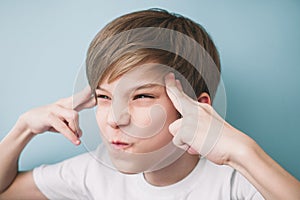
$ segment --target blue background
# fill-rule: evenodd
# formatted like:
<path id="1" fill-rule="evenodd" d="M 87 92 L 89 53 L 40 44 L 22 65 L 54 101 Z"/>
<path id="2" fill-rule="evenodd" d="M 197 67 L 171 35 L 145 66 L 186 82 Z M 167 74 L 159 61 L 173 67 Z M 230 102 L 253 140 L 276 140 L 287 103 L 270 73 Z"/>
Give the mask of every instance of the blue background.
<path id="1" fill-rule="evenodd" d="M 300 162 L 299 149 L 300 133 L 299 129 L 300 121 L 300 81 L 299 77 L 300 71 L 299 61 L 300 51 L 300 1 L 294 1 L 216 1 L 212 2 L 195 0 L 184 1 L 180 0 L 128 0 L 124 1 L 120 0 L 105 1 L 101 0 L 61 0 L 45 1 L 29 0 L 25 1 L 3 0 L 0 3 L 0 89 L 1 93 L 0 116 L 0 139 L 6 135 L 14 124 L 20 114 L 31 108 L 50 103 L 72 94 L 74 81 L 80 65 L 83 61 L 89 43 L 93 37 L 106 23 L 123 14 L 133 11 L 156 7 L 163 8 L 186 16 L 203 25 L 213 38 L 221 54 L 222 70 L 227 97 L 227 121 L 252 137 L 278 162 L 300 180 Z M 44 134 L 33 139 L 22 154 L 20 162 L 21 169 L 25 170 L 44 163 L 54 163 L 86 151 L 83 145 L 76 147 L 57 134 Z"/>

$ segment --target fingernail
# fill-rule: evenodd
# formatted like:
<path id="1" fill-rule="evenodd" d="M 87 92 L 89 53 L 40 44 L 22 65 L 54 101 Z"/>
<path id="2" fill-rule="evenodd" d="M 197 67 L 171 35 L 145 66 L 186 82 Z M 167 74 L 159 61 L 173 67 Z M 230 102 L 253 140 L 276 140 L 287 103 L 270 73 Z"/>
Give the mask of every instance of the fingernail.
<path id="1" fill-rule="evenodd" d="M 196 151 L 196 150 L 191 147 L 188 149 L 188 153 L 194 155 L 200 154 Z"/>
<path id="2" fill-rule="evenodd" d="M 175 80 L 175 76 L 174 73 L 170 72 L 172 73 L 168 73 L 165 77 L 165 79 L 166 85 L 171 86 L 176 85 L 176 82 L 173 80 Z"/>
<path id="3" fill-rule="evenodd" d="M 173 72 L 171 72 L 167 74 L 166 78 L 171 79 L 175 79 L 175 76 Z"/>
<path id="4" fill-rule="evenodd" d="M 82 134 L 82 132 L 80 128 L 76 133 L 77 138 L 80 138 Z"/>
<path id="5" fill-rule="evenodd" d="M 178 79 L 174 80 L 176 81 L 177 88 L 181 91 L 183 91 L 183 88 L 181 83 Z"/>
<path id="6" fill-rule="evenodd" d="M 78 145 L 82 142 L 80 140 L 76 140 L 75 143 L 75 145 Z"/>

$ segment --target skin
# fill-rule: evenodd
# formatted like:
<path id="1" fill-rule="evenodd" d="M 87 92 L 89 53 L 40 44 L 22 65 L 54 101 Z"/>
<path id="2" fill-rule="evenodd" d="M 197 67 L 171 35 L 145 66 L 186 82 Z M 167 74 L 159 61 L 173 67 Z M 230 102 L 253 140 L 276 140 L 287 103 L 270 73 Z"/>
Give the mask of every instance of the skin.
<path id="1" fill-rule="evenodd" d="M 150 78 L 151 76 L 150 72 L 145 68 L 144 70 L 135 70 L 124 75 L 120 78 L 109 84 L 106 80 L 98 86 L 96 91 L 97 99 L 97 111 L 96 116 L 98 125 L 105 139 L 106 139 L 110 142 L 119 140 L 120 141 L 125 141 L 131 145 L 125 149 L 126 152 L 137 153 L 146 153 L 154 151 L 162 147 L 171 142 L 173 137 L 169 131 L 169 125 L 178 118 L 177 111 L 168 96 L 165 89 L 163 79 L 154 81 Z M 145 138 L 139 138 L 139 134 L 142 134 Z M 156 111 L 151 113 L 156 107 Z M 145 132 L 147 133 L 138 133 L 140 132 Z"/>
<path id="2" fill-rule="evenodd" d="M 208 130 L 210 119 L 214 119 L 224 124 L 219 140 L 214 147 L 206 157 L 209 160 L 220 165 L 228 165 L 235 169 L 245 176 L 258 190 L 262 194 L 265 199 L 275 200 L 286 199 L 300 199 L 300 182 L 286 171 L 268 155 L 263 150 L 254 140 L 242 132 L 232 126 L 221 118 L 213 108 L 208 104 L 194 101 L 185 94 L 184 93 L 179 82 L 175 80 L 174 74 L 170 74 L 166 76 L 166 84 L 167 92 L 172 102 L 176 108 L 184 117 L 188 117 L 189 113 L 185 108 L 198 110 L 198 120 L 204 122 L 198 130 L 196 134 L 200 135 L 204 133 Z M 180 124 L 180 118 L 171 125 L 170 130 L 175 137 L 180 137 L 181 140 L 185 141 L 185 134 L 180 135 L 176 135 L 176 129 L 181 126 L 185 126 L 184 124 Z M 197 154 L 201 152 L 194 150 L 200 148 L 192 143 L 188 143 L 190 154 Z M 183 109 L 180 105 L 184 105 Z"/>
<path id="3" fill-rule="evenodd" d="M 91 91 L 87 90 L 79 94 L 78 101 L 75 105 L 73 110 L 72 105 L 72 98 L 61 99 L 53 104 L 31 110 L 19 117 L 18 121 L 13 128 L 4 139 L 0 142 L 0 164 L 0 199 L 14 199 L 18 198 L 33 199 L 45 199 L 45 196 L 39 191 L 34 183 L 32 175 L 32 171 L 26 172 L 18 172 L 18 158 L 23 149 L 30 140 L 36 135 L 49 130 L 61 133 L 69 140 L 76 145 L 80 145 L 80 138 L 81 132 L 78 123 L 78 112 L 83 109 L 95 106 L 95 99 L 91 97 Z M 267 199 L 300 199 L 300 182 L 288 173 L 273 160 L 258 146 L 256 142 L 240 131 L 236 129 L 225 121 L 221 136 L 215 146 L 206 157 L 211 161 L 220 165 L 228 165 L 236 169 L 244 175 L 259 191 Z M 187 105 L 188 108 L 197 110 L 199 114 L 195 120 L 200 120 L 204 122 L 196 134 L 203 134 L 209 125 L 209 119 L 221 120 L 217 114 L 210 105 L 210 100 L 208 95 L 204 93 L 199 96 L 199 102 L 192 100 L 183 93 L 179 82 L 175 80 L 174 75 L 170 74 L 165 78 L 166 86 L 166 90 L 160 90 L 160 97 L 156 100 L 162 105 L 172 105 L 167 108 L 172 112 L 176 110 L 180 112 L 183 118 L 188 117 L 188 113 L 179 105 Z M 178 181 L 185 177 L 193 168 L 196 164 L 198 155 L 202 149 L 194 143 L 187 142 L 186 145 L 189 146 L 189 151 L 172 165 L 158 171 L 145 174 L 147 181 L 154 185 L 168 185 Z M 178 127 L 185 126 L 180 119 L 174 119 L 175 115 L 171 114 L 168 118 L 169 127 L 169 131 L 161 131 L 156 137 L 167 137 L 166 141 L 170 139 L 171 133 L 174 137 L 178 137 L 185 141 L 184 134 L 177 133 Z M 114 133 L 118 134 L 116 123 L 113 120 L 109 121 L 109 113 L 107 110 L 104 120 L 107 124 L 98 124 L 105 130 L 111 129 Z M 150 145 L 144 148 L 140 144 L 145 141 L 136 140 L 130 151 L 143 152 L 151 151 L 155 146 Z M 168 172 L 175 170 L 181 171 L 185 167 L 180 167 L 185 161 L 191 164 L 177 176 L 171 176 Z M 108 90 L 113 90 L 113 88 L 105 88 Z M 143 120 L 147 121 L 147 117 Z"/>
<path id="4" fill-rule="evenodd" d="M 155 151 L 165 146 L 172 141 L 173 137 L 170 133 L 169 127 L 174 121 L 178 119 L 178 112 L 171 101 L 167 94 L 163 76 L 155 80 L 151 77 L 157 77 L 157 72 L 151 70 L 151 66 L 143 66 L 143 68 L 129 72 L 111 83 L 105 80 L 99 85 L 96 91 L 97 99 L 97 110 L 96 114 L 97 122 L 103 137 L 109 144 L 113 145 L 113 141 L 125 142 L 130 144 L 116 148 L 127 152 L 136 154 L 147 153 Z M 154 172 L 149 172 L 145 173 L 146 180 L 153 185 L 160 186 L 170 185 L 177 182 L 187 176 L 195 166 L 199 160 L 199 156 L 184 153 L 180 158 L 170 165 Z M 137 134 L 132 136 L 132 134 L 138 131 L 149 132 L 151 137 L 139 138 Z M 154 113 L 152 117 L 149 113 L 156 107 L 163 110 L 163 112 Z M 152 118 L 157 120 L 157 122 L 153 122 Z M 177 171 L 175 177 L 173 171 Z M 122 104 L 125 106 L 116 106 Z M 136 128 L 137 127 L 142 127 L 142 129 Z"/>
<path id="5" fill-rule="evenodd" d="M 79 100 L 73 105 L 73 97 L 62 99 L 52 104 L 33 109 L 21 115 L 12 129 L 0 143 L 0 151 L 2 152 L 0 155 L 0 199 L 47 199 L 39 190 L 35 184 L 33 178 L 32 171 L 22 172 L 18 172 L 18 161 L 20 154 L 28 142 L 37 135 L 49 131 L 60 133 L 73 143 L 75 145 L 79 145 L 80 141 L 81 131 L 78 124 L 78 112 L 83 109 L 90 108 L 95 105 L 95 99 L 91 97 L 91 92 L 89 88 L 86 88 L 74 98 Z"/>

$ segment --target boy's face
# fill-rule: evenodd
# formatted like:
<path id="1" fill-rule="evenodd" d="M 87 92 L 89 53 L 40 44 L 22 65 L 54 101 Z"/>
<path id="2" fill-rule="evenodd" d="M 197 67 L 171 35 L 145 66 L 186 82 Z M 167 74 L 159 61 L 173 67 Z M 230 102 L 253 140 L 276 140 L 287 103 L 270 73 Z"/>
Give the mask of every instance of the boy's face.
<path id="1" fill-rule="evenodd" d="M 173 105 L 166 92 L 164 84 L 164 77 L 158 71 L 153 69 L 155 64 L 146 64 L 138 67 L 122 76 L 109 84 L 106 79 L 96 88 L 97 102 L 98 100 L 96 116 L 98 125 L 101 131 L 102 137 L 110 147 L 117 151 L 137 154 L 153 152 L 165 146 L 171 142 L 173 136 L 169 133 L 168 126 L 178 118 L 177 111 Z"/>

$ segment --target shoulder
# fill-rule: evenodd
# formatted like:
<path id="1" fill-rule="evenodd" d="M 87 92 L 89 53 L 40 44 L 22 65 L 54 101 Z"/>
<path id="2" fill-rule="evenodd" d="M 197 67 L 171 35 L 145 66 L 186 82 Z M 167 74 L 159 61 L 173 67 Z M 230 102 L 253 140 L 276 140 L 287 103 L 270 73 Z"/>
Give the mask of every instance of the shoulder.
<path id="1" fill-rule="evenodd" d="M 217 165 L 204 158 L 202 158 L 199 163 L 197 167 L 199 168 L 200 175 L 198 180 L 201 180 L 197 183 L 197 187 L 207 192 L 208 195 L 211 195 L 212 193 L 217 194 L 223 198 L 221 199 L 263 199 L 259 193 L 256 189 L 244 176 L 234 169 L 228 166 L 222 165 Z"/>
<path id="2" fill-rule="evenodd" d="M 50 165 L 42 165 L 34 169 L 34 173 L 44 173 L 44 175 L 50 175 L 55 173 L 60 174 L 60 176 L 71 179 L 78 178 L 78 179 L 85 178 L 90 174 L 94 175 L 98 174 L 105 177 L 108 173 L 109 174 L 116 172 L 116 171 L 112 164 L 110 160 L 106 149 L 102 143 L 96 150 L 89 152 L 84 153 L 80 155 L 70 158 L 58 163 Z"/>
<path id="3" fill-rule="evenodd" d="M 108 180 L 114 177 L 118 177 L 119 173 L 113 169 L 106 159 L 106 155 L 105 148 L 101 145 L 94 151 L 85 153 L 63 161 L 59 163 L 51 165 L 43 165 L 34 169 L 33 174 L 34 180 L 38 188 L 49 198 L 55 199 L 59 198 L 59 199 L 63 198 L 67 199 L 86 198 L 90 195 L 88 191 L 93 190 L 94 186 L 98 186 L 98 190 L 103 189 Z"/>
<path id="4" fill-rule="evenodd" d="M 207 180 L 214 182 L 218 181 L 219 182 L 229 182 L 236 172 L 234 169 L 228 166 L 223 165 L 219 165 L 215 164 L 208 160 L 204 158 L 201 159 L 202 164 L 201 169 L 201 173 L 206 179 Z M 201 163 L 200 164 L 201 166 Z"/>

